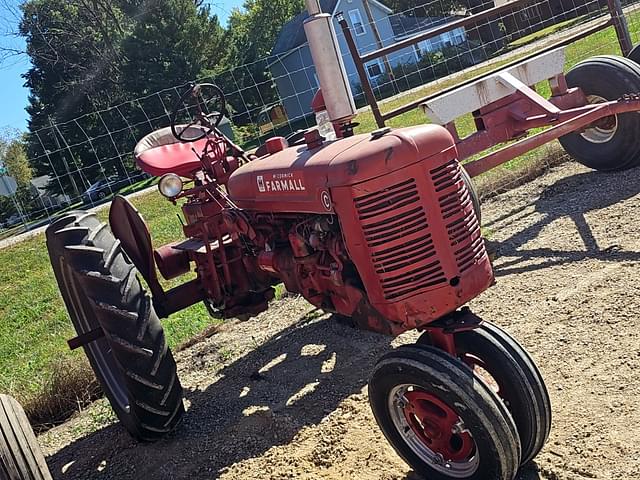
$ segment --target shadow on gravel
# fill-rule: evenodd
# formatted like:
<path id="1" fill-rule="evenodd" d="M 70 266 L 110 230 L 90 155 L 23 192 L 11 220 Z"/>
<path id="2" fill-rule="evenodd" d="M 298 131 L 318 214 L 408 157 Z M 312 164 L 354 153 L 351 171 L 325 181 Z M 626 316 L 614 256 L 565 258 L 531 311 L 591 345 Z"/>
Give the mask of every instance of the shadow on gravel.
<path id="1" fill-rule="evenodd" d="M 588 172 L 565 178 L 546 188 L 534 204 L 536 212 L 543 215 L 540 220 L 502 242 L 488 242 L 488 248 L 493 251 L 500 257 L 514 257 L 513 260 L 502 262 L 496 266 L 496 276 L 503 276 L 541 269 L 570 262 L 576 262 L 586 259 L 595 259 L 605 261 L 640 261 L 640 252 L 624 251 L 617 245 L 599 245 L 585 216 L 587 213 L 606 208 L 640 194 L 640 184 L 637 180 L 638 169 L 624 172 L 610 173 Z M 543 228 L 564 216 L 573 221 L 584 244 L 584 249 L 571 251 L 548 248 L 538 248 L 532 249 L 522 248 L 525 244 L 539 235 Z M 518 216 L 531 205 L 519 206 L 497 219 L 484 225 L 488 229 L 500 222 L 501 228 L 508 219 Z M 542 260 L 531 265 L 531 260 Z"/>
<path id="2" fill-rule="evenodd" d="M 540 473 L 539 468 L 535 461 L 534 461 L 521 468 L 514 480 L 542 480 Z M 412 471 L 400 480 L 425 480 L 425 478 L 416 473 Z"/>
<path id="3" fill-rule="evenodd" d="M 185 396 L 191 405 L 180 427 L 169 437 L 154 444 L 138 444 L 118 425 L 107 427 L 73 443 L 47 460 L 56 479 L 206 479 L 217 478 L 219 472 L 232 464 L 261 454 L 273 446 L 289 443 L 304 426 L 317 424 L 348 396 L 361 391 L 377 359 L 390 348 L 392 338 L 355 330 L 332 319 L 318 321 L 312 318 L 304 318 L 280 332 L 236 361 L 216 372 L 214 382 L 203 390 L 185 390 Z M 202 356 L 201 364 L 204 368 L 217 354 L 215 345 L 210 342 L 208 346 L 212 351 L 199 352 Z"/>

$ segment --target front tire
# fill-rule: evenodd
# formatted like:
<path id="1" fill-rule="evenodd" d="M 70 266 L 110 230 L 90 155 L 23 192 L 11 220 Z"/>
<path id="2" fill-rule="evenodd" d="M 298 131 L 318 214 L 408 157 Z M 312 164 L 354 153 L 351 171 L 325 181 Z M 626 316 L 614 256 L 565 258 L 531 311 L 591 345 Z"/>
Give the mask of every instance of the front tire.
<path id="1" fill-rule="evenodd" d="M 512 480 L 515 476 L 520 462 L 520 445 L 515 425 L 504 405 L 484 383 L 476 380 L 472 371 L 456 359 L 433 347 L 421 346 L 403 346 L 381 357 L 369 382 L 369 401 L 379 427 L 396 451 L 415 471 L 431 480 L 470 479 Z"/>
<path id="2" fill-rule="evenodd" d="M 455 333 L 455 343 L 458 358 L 472 369 L 480 379 L 486 382 L 504 402 L 515 422 L 522 446 L 522 465 L 528 463 L 539 453 L 548 438 L 551 429 L 552 415 L 550 399 L 543 379 L 534 362 L 524 348 L 506 332 L 495 325 L 485 321 L 473 330 Z M 417 342 L 421 345 L 431 345 L 428 332 L 421 336 Z"/>
<path id="3" fill-rule="evenodd" d="M 85 353 L 115 412 L 123 425 L 134 438 L 145 441 L 154 441 L 171 431 L 178 423 L 183 415 L 182 388 L 177 377 L 176 364 L 166 342 L 163 330 L 150 298 L 140 284 L 135 267 L 125 255 L 119 241 L 115 239 L 107 224 L 103 223 L 93 214 L 75 212 L 51 224 L 46 231 L 49 254 L 59 287 L 76 332 L 82 335 L 101 328 L 106 336 L 84 346 Z"/>
<path id="4" fill-rule="evenodd" d="M 604 118 L 588 126 L 583 130 L 563 136 L 559 140 L 566 152 L 583 165 L 601 171 L 614 171 L 623 170 L 640 165 L 640 115 L 634 111 Z M 580 87 L 590 103 L 594 104 L 616 100 L 627 94 L 640 93 L 640 65 L 626 58 L 614 56 L 596 56 L 579 63 L 566 74 L 568 87 Z"/>
<path id="5" fill-rule="evenodd" d="M 0 395 L 0 480 L 51 480 L 52 478 L 43 455 L 24 411 L 16 400 L 6 395 Z"/>

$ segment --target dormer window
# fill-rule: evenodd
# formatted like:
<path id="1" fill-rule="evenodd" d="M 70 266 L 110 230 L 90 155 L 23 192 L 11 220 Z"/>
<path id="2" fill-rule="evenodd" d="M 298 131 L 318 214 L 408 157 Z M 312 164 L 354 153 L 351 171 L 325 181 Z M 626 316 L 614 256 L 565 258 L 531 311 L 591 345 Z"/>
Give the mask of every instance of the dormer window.
<path id="1" fill-rule="evenodd" d="M 359 9 L 349 10 L 349 17 L 356 35 L 365 35 L 366 31 Z"/>

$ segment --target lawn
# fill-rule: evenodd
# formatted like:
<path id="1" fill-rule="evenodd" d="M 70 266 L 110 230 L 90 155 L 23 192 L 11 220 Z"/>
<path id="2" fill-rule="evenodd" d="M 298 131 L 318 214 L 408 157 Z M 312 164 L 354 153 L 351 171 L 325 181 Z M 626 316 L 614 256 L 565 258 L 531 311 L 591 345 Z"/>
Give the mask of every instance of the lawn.
<path id="1" fill-rule="evenodd" d="M 0 250 L 0 354 L 2 365 L 0 371 L 0 392 L 13 394 L 29 406 L 36 397 L 50 394 L 51 377 L 67 370 L 69 365 L 81 365 L 83 352 L 69 352 L 65 342 L 74 335 L 54 279 L 46 252 L 43 234 Z M 149 224 L 155 242 L 159 245 L 178 238 L 182 232 L 176 214 L 178 209 L 154 192 L 136 198 L 134 202 Z M 174 346 L 200 332 L 212 322 L 204 308 L 198 305 L 176 314 L 163 322 L 170 344 Z M 580 60 L 595 54 L 618 53 L 615 32 L 610 28 L 580 41 L 567 48 L 567 67 L 569 68 Z M 514 60 L 512 56 L 507 60 L 497 60 L 456 77 L 454 81 L 444 79 L 384 103 L 385 112 L 413 100 L 432 94 L 457 82 Z M 416 110 L 393 119 L 388 125 L 395 127 L 421 124 L 426 121 L 421 111 Z M 368 132 L 377 128 L 370 112 L 363 112 L 358 118 L 360 132 Z M 461 134 L 471 134 L 472 124 L 470 117 L 465 117 L 458 122 Z M 540 157 L 547 154 L 547 149 L 529 153 L 525 158 Z M 510 162 L 506 169 L 516 168 L 525 161 L 521 158 Z M 640 14 L 631 15 L 631 25 L 639 21 Z M 106 218 L 106 209 L 99 214 Z"/>

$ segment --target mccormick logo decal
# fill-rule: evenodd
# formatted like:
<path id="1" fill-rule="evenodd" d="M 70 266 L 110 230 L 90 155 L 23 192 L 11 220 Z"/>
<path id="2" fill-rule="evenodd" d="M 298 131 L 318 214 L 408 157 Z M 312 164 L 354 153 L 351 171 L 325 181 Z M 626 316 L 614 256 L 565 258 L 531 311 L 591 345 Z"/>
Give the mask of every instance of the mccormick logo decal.
<path id="1" fill-rule="evenodd" d="M 302 175 L 299 171 L 295 173 L 279 173 L 263 175 L 257 175 L 257 181 L 258 191 L 262 193 L 279 192 L 302 192 L 306 191 Z"/>

